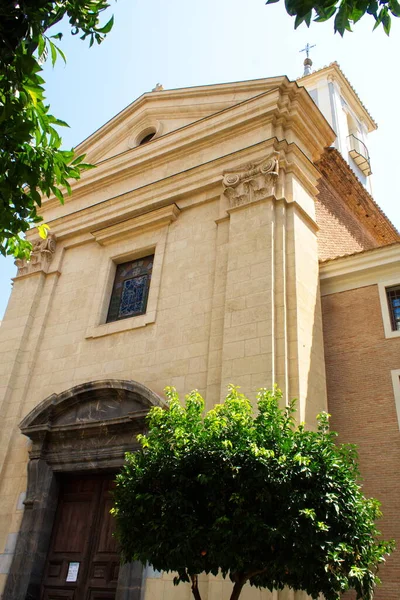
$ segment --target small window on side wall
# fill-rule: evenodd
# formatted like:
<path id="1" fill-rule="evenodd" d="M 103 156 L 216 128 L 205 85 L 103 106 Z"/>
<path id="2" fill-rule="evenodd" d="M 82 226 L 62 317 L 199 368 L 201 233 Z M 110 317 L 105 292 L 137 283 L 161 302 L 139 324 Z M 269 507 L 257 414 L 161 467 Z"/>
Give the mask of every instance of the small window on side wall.
<path id="1" fill-rule="evenodd" d="M 153 265 L 154 255 L 150 255 L 145 257 L 117 265 L 116 271 L 106 323 L 140 315 L 146 313 L 147 303 Z"/>
<path id="2" fill-rule="evenodd" d="M 392 331 L 400 331 L 400 285 L 386 288 L 386 292 L 388 303 L 390 317 L 391 323 Z"/>

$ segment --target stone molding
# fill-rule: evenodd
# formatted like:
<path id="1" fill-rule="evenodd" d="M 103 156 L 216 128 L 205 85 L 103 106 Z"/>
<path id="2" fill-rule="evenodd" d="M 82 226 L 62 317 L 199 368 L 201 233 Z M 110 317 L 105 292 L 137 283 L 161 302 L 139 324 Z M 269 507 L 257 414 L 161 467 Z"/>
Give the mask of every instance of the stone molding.
<path id="1" fill-rule="evenodd" d="M 204 198 L 205 193 L 209 199 L 221 196 L 221 175 L 229 170 L 237 172 L 242 165 L 257 162 L 261 156 L 268 156 L 274 152 L 279 153 L 279 181 L 292 172 L 307 191 L 314 197 L 317 193 L 317 182 L 320 175 L 317 169 L 295 144 L 273 138 L 266 140 L 198 165 L 194 168 L 177 173 L 173 176 L 163 177 L 150 185 L 132 189 L 116 196 L 84 208 L 80 211 L 57 217 L 49 221 L 59 240 L 76 239 L 78 235 L 86 235 L 85 242 L 93 238 L 92 232 L 97 232 L 119 222 L 130 220 L 170 205 L 174 202 L 183 210 Z M 277 197 L 284 195 L 290 201 L 290 187 L 280 190 L 277 182 Z"/>
<path id="2" fill-rule="evenodd" d="M 273 153 L 267 157 L 255 162 L 246 164 L 242 166 L 224 172 L 223 177 L 223 182 L 224 194 L 228 199 L 231 207 L 236 207 L 248 204 L 254 201 L 259 201 L 274 194 L 275 190 L 275 186 L 279 173 L 278 153 Z"/>
<path id="3" fill-rule="evenodd" d="M 178 217 L 180 210 L 175 204 L 172 204 L 152 211 L 102 229 L 96 230 L 91 232 L 96 241 L 101 245 L 109 244 L 133 234 L 138 231 L 142 232 L 150 228 L 166 226 L 175 221 Z"/>
<path id="4" fill-rule="evenodd" d="M 143 430 L 145 426 L 144 418 L 151 406 L 164 406 L 163 400 L 146 387 L 134 381 L 114 380 L 100 380 L 76 386 L 60 394 L 52 394 L 31 411 L 20 423 L 20 429 L 31 441 L 30 459 L 44 459 L 51 464 L 56 464 L 56 471 L 86 470 L 96 468 L 109 468 L 115 464 L 122 465 L 125 452 L 137 446 L 135 434 Z M 25 505 L 31 500 L 27 497 Z M 106 444 L 104 438 L 110 438 Z"/>
<path id="5" fill-rule="evenodd" d="M 99 281 L 103 282 L 95 291 L 93 299 L 93 308 L 85 335 L 86 339 L 101 337 L 147 326 L 156 321 L 158 303 L 161 286 L 161 278 L 168 236 L 169 225 L 165 224 L 161 226 L 136 230 L 136 235 L 119 238 L 116 244 L 105 244 L 102 254 L 102 261 L 99 267 Z M 154 260 L 146 312 L 145 314 L 106 323 L 106 321 L 117 265 L 135 259 L 146 256 L 154 253 Z"/>
<path id="6" fill-rule="evenodd" d="M 380 247 L 345 256 L 327 260 L 320 263 L 320 273 L 321 295 L 323 296 L 358 288 L 381 283 L 388 285 L 388 281 L 393 280 L 393 274 L 400 271 L 400 243 L 398 242 L 385 247 Z M 399 283 L 397 279 L 394 283 Z"/>
<path id="7" fill-rule="evenodd" d="M 400 275 L 399 271 L 395 271 L 399 274 L 396 278 L 391 277 L 391 279 L 386 280 L 378 282 L 378 290 L 381 308 L 384 330 L 386 339 L 400 338 L 400 330 L 392 330 L 392 325 L 391 318 L 389 310 L 389 305 L 387 293 L 387 288 L 400 285 Z"/>
<path id="8" fill-rule="evenodd" d="M 18 270 L 16 277 L 20 277 L 34 273 L 39 272 L 47 273 L 56 250 L 56 236 L 50 232 L 46 239 L 37 239 L 32 242 L 32 250 L 29 260 L 23 259 L 16 259 L 14 264 L 17 266 Z"/>
<path id="9" fill-rule="evenodd" d="M 400 432 L 400 369 L 396 369 L 391 371 L 392 381 L 394 393 L 395 402 L 397 418 L 398 420 L 399 430 Z"/>
<path id="10" fill-rule="evenodd" d="M 155 132 L 152 140 L 159 138 L 162 134 L 163 128 L 163 124 L 157 119 L 153 117 L 149 117 L 146 113 L 141 120 L 140 118 L 132 129 L 130 137 L 128 139 L 128 145 L 130 149 L 132 149 L 140 145 L 140 142 L 147 133 Z"/>

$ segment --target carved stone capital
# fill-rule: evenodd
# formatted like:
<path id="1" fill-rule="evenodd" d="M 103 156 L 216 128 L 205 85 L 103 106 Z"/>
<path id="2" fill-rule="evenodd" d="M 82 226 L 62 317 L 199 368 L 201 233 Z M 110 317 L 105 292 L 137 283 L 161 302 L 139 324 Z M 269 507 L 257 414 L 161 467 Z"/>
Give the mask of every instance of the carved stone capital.
<path id="1" fill-rule="evenodd" d="M 225 171 L 223 175 L 223 180 L 224 194 L 228 199 L 231 207 L 241 206 L 252 202 L 261 200 L 271 195 L 275 192 L 275 187 L 278 175 L 279 164 L 277 154 L 273 153 L 267 157 L 253 163 L 249 163 L 231 170 Z"/>
<path id="2" fill-rule="evenodd" d="M 17 277 L 41 271 L 47 273 L 54 254 L 56 249 L 56 235 L 49 233 L 46 239 L 39 238 L 32 243 L 32 250 L 29 260 L 23 259 L 16 259 L 15 264 L 18 268 Z"/>

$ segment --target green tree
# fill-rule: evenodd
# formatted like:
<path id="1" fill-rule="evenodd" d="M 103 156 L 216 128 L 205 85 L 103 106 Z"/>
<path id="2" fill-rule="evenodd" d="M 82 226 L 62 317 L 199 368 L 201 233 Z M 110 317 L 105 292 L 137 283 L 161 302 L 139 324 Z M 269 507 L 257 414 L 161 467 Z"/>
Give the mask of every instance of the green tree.
<path id="1" fill-rule="evenodd" d="M 262 389 L 258 395 L 258 414 L 254 417 L 250 401 L 232 385 L 225 401 L 203 416 L 204 401 L 196 390 L 186 397 L 186 406 L 182 407 L 174 388 L 167 388 L 169 410 L 153 407 L 148 416 L 148 434 L 139 437 L 142 449 L 127 456 L 127 463 L 117 480 L 113 513 L 117 520 L 117 534 L 125 560 L 152 564 L 156 569 L 177 572 L 174 582 L 191 582 L 194 598 L 200 600 L 198 577 L 201 572 L 229 576 L 234 584 L 230 600 L 237 600 L 246 581 L 258 588 L 303 590 L 316 599 L 321 592 L 327 600 L 337 600 L 345 590 L 355 589 L 359 598 L 370 600 L 378 580 L 377 567 L 393 548 L 393 542 L 378 541 L 375 521 L 380 515 L 378 501 L 364 497 L 357 482 L 358 474 L 355 447 L 348 445 L 335 445 L 335 433 L 329 431 L 327 413 L 318 415 L 318 431 L 309 431 L 294 422 L 294 404 L 280 410 L 281 392 Z"/>
<path id="2" fill-rule="evenodd" d="M 381 25 L 388 36 L 391 28 L 391 16 L 400 17 L 400 3 L 396 0 L 285 0 L 285 6 L 287 13 L 291 16 L 295 17 L 295 28 L 304 22 L 309 26 L 312 19 L 317 22 L 321 22 L 326 21 L 334 17 L 334 30 L 343 36 L 345 31 L 352 31 L 351 26 L 358 22 L 365 15 L 370 15 L 374 20 L 374 29 Z M 273 4 L 280 0 L 267 0 L 266 4 Z"/>
<path id="3" fill-rule="evenodd" d="M 20 257 L 29 256 L 30 244 L 18 235 L 28 230 L 32 225 L 41 221 L 38 211 L 41 205 L 41 197 L 53 194 L 63 203 L 64 199 L 64 189 L 71 194 L 70 179 L 79 179 L 82 171 L 90 167 L 84 163 L 84 156 L 75 157 L 73 151 L 61 150 L 61 138 L 56 128 L 67 124 L 51 115 L 44 96 L 44 81 L 41 75 L 42 65 L 50 56 L 53 66 L 59 55 L 65 62 L 65 56 L 55 43 L 61 40 L 62 34 L 48 31 L 64 18 L 68 19 L 72 34 L 84 39 L 88 38 L 91 46 L 95 42 L 100 44 L 113 25 L 113 17 L 102 27 L 99 23 L 100 14 L 110 6 L 106 0 L 8 0 L 0 2 L 0 251 L 3 255 L 10 254 Z M 41 226 L 38 231 L 44 236 L 46 227 Z"/>

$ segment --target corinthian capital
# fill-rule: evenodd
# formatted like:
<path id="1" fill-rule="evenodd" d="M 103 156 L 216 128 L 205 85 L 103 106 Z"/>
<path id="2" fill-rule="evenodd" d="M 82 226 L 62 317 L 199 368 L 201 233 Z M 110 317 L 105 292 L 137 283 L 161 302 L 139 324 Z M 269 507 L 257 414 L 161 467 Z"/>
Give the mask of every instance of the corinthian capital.
<path id="1" fill-rule="evenodd" d="M 276 154 L 272 154 L 256 162 L 247 164 L 224 172 L 223 179 L 224 194 L 229 200 L 231 207 L 239 206 L 263 199 L 273 194 L 275 190 L 275 186 L 277 179 L 279 166 Z"/>
<path id="2" fill-rule="evenodd" d="M 50 264 L 56 249 L 56 235 L 49 233 L 46 239 L 39 238 L 32 243 L 32 251 L 29 260 L 23 259 L 16 259 L 15 264 L 18 268 L 17 277 L 40 271 L 47 273 Z"/>

